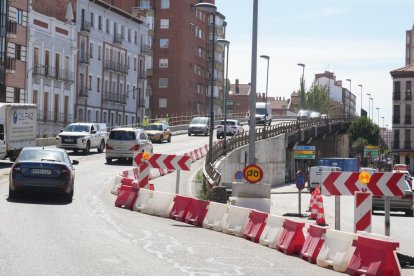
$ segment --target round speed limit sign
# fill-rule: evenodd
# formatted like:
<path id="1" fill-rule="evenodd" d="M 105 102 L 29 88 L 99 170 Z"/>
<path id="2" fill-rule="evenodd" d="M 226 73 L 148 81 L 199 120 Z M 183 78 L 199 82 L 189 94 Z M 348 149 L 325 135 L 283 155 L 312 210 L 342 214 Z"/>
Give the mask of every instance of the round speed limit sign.
<path id="1" fill-rule="evenodd" d="M 255 165 L 249 165 L 244 168 L 243 173 L 244 178 L 249 182 L 254 184 L 262 180 L 263 176 L 263 171 L 259 166 Z"/>

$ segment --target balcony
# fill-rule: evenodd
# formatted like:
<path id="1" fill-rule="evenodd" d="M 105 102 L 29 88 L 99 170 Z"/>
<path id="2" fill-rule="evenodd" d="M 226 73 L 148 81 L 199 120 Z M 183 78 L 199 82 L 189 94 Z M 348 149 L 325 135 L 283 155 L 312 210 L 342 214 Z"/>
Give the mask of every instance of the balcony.
<path id="1" fill-rule="evenodd" d="M 127 75 L 128 74 L 128 70 L 126 65 L 121 63 L 117 62 L 106 61 L 105 64 L 105 70 Z"/>
<path id="2" fill-rule="evenodd" d="M 114 36 L 113 43 L 116 44 L 120 44 L 118 45 L 122 44 L 122 35 L 120 34 L 114 34 Z"/>
<path id="3" fill-rule="evenodd" d="M 140 98 L 139 100 L 138 98 L 137 107 L 139 107 L 145 108 L 145 99 L 144 98 Z"/>
<path id="4" fill-rule="evenodd" d="M 62 113 L 50 111 L 38 110 L 38 119 L 36 119 L 40 122 L 47 122 L 56 123 L 65 124 L 69 123 L 73 121 L 73 116 L 72 114 Z"/>
<path id="5" fill-rule="evenodd" d="M 407 140 L 405 141 L 404 142 L 404 149 L 409 150 L 407 149 L 411 149 L 411 141 Z"/>
<path id="6" fill-rule="evenodd" d="M 393 100 L 395 101 L 399 101 L 401 97 L 399 96 L 401 95 L 400 91 L 397 91 L 393 93 Z"/>
<path id="7" fill-rule="evenodd" d="M 83 97 L 88 98 L 89 87 L 84 86 L 80 86 L 79 89 L 79 97 Z"/>
<path id="8" fill-rule="evenodd" d="M 90 59 L 88 54 L 86 53 L 81 53 L 79 54 L 80 58 L 80 63 L 83 64 L 90 64 Z"/>
<path id="9" fill-rule="evenodd" d="M 90 33 L 91 25 L 89 21 L 83 20 L 81 23 L 81 29 L 80 27 L 81 32 L 83 32 Z"/>
<path id="10" fill-rule="evenodd" d="M 55 76 L 57 80 L 61 80 L 61 81 L 73 83 L 74 81 L 74 72 L 69 71 L 65 70 L 56 70 L 56 76 Z"/>
<path id="11" fill-rule="evenodd" d="M 150 69 L 146 69 L 146 72 L 145 73 L 147 77 L 152 77 L 153 75 L 153 70 L 151 67 Z"/>
<path id="12" fill-rule="evenodd" d="M 15 38 L 17 33 L 17 22 L 10 20 L 8 21 L 7 30 L 7 37 L 10 38 Z"/>
<path id="13" fill-rule="evenodd" d="M 412 94 L 410 90 L 407 90 L 405 94 L 405 100 L 412 100 Z"/>
<path id="14" fill-rule="evenodd" d="M 141 45 L 140 49 L 142 54 L 147 54 L 148 52 L 148 45 L 144 44 L 141 44 Z"/>
<path id="15" fill-rule="evenodd" d="M 104 101 L 105 101 L 122 104 L 126 104 L 126 95 L 118 94 L 111 92 L 108 91 L 103 94 Z"/>
<path id="16" fill-rule="evenodd" d="M 400 116 L 393 116 L 393 124 L 400 124 Z"/>
<path id="17" fill-rule="evenodd" d="M 145 70 L 141 70 L 139 73 L 139 79 L 141 80 L 145 80 L 147 78 L 146 71 Z"/>
<path id="18" fill-rule="evenodd" d="M 413 117 L 410 115 L 405 115 L 405 119 L 404 124 L 411 124 L 412 120 L 411 118 Z"/>
<path id="19" fill-rule="evenodd" d="M 5 60 L 5 65 L 4 63 L 6 71 L 6 72 L 13 73 L 15 72 L 16 68 L 16 59 L 14 58 L 7 57 Z"/>

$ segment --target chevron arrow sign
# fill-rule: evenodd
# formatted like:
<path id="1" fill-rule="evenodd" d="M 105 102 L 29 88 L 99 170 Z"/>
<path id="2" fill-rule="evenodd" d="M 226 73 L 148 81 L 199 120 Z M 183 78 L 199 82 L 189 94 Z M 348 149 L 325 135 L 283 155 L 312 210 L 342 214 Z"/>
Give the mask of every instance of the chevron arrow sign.
<path id="1" fill-rule="evenodd" d="M 362 191 L 362 185 L 359 179 L 359 172 L 322 172 L 322 186 L 321 193 L 324 195 L 333 195 L 337 196 L 344 195 L 354 195 L 355 192 Z M 403 173 L 397 173 L 385 172 L 383 173 L 373 173 L 367 186 L 367 189 L 375 196 L 405 196 L 404 181 L 405 177 Z"/>
<path id="2" fill-rule="evenodd" d="M 138 166 L 141 164 L 145 163 L 154 168 L 162 169 L 177 170 L 184 170 L 189 171 L 191 163 L 191 156 L 177 155 L 155 154 L 149 154 L 150 156 L 148 160 L 144 160 L 143 157 L 144 156 L 142 152 L 138 153 L 134 153 L 134 166 Z"/>

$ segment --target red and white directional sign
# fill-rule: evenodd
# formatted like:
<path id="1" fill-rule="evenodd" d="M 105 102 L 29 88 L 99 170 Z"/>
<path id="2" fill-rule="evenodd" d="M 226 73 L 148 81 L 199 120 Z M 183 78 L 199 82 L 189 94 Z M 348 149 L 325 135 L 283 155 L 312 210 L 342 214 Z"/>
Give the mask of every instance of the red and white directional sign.
<path id="1" fill-rule="evenodd" d="M 191 163 L 191 156 L 177 155 L 155 154 L 151 154 L 145 153 L 139 152 L 141 153 L 134 153 L 134 165 L 137 166 L 144 163 L 148 164 L 150 167 L 155 168 L 173 170 L 184 170 L 189 171 Z M 144 160 L 144 154 L 150 155 L 149 156 L 148 160 Z"/>
<path id="2" fill-rule="evenodd" d="M 357 191 L 362 191 L 362 184 L 359 180 L 359 172 L 322 172 L 322 186 L 321 193 L 324 195 L 333 195 L 337 196 L 346 195 L 353 195 Z M 384 173 L 373 173 L 367 186 L 368 190 L 371 191 L 374 196 L 405 196 L 404 182 L 404 173 L 396 173 L 386 172 Z"/>

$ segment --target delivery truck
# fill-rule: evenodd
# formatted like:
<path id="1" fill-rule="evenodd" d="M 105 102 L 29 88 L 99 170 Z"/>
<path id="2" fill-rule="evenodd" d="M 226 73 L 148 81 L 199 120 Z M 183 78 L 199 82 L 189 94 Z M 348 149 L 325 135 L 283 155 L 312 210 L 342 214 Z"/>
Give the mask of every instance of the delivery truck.
<path id="1" fill-rule="evenodd" d="M 13 163 L 23 147 L 36 146 L 37 124 L 37 104 L 1 103 L 0 103 L 0 159 L 9 158 Z"/>
<path id="2" fill-rule="evenodd" d="M 326 158 L 322 157 L 316 159 L 316 166 L 325 166 L 340 167 L 343 172 L 358 172 L 359 170 L 359 160 L 356 158 Z"/>

